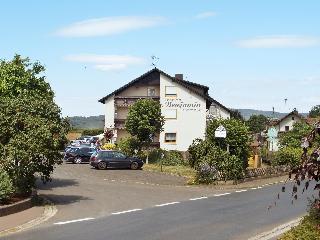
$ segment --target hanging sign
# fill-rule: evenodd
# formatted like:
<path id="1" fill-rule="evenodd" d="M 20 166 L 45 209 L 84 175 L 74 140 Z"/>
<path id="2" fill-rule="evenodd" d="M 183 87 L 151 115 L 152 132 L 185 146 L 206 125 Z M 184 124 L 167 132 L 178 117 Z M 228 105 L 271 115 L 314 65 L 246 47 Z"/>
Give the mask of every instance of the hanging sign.
<path id="1" fill-rule="evenodd" d="M 226 138 L 226 134 L 227 134 L 226 130 L 224 126 L 220 125 L 215 131 L 215 137 L 218 138 Z"/>

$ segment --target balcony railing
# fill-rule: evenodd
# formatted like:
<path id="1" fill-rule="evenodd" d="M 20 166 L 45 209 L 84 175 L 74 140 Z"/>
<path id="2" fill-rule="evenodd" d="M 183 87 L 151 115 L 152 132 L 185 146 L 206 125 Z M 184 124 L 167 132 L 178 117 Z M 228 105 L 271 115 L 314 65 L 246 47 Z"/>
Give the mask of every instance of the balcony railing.
<path id="1" fill-rule="evenodd" d="M 122 107 L 127 107 L 133 105 L 137 100 L 142 99 L 151 99 L 159 101 L 160 99 L 160 97 L 158 96 L 136 96 L 124 97 L 118 96 L 114 98 L 115 102 L 115 106 Z"/>
<path id="2" fill-rule="evenodd" d="M 113 120 L 115 121 L 115 128 L 118 129 L 125 129 L 125 119 L 117 119 Z"/>

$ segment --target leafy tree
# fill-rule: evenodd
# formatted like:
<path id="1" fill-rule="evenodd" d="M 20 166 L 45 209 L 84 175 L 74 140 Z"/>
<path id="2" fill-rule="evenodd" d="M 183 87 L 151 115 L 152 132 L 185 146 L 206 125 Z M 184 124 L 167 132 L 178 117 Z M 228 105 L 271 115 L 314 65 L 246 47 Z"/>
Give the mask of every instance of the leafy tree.
<path id="1" fill-rule="evenodd" d="M 311 110 L 309 112 L 309 117 L 313 118 L 318 117 L 320 117 L 320 105 L 315 105 L 317 106 L 313 106 Z"/>
<path id="2" fill-rule="evenodd" d="M 0 65 L 0 161 L 0 165 L 9 175 L 17 193 L 22 194 L 30 193 L 35 181 L 36 172 L 44 182 L 50 180 L 50 175 L 54 168 L 55 163 L 61 159 L 60 151 L 67 142 L 66 135 L 69 130 L 69 123 L 61 117 L 61 112 L 59 107 L 53 101 L 54 94 L 49 85 L 45 80 L 45 77 L 41 75 L 45 69 L 40 63 L 30 63 L 28 58 L 22 58 L 17 54 L 12 61 L 1 60 Z"/>
<path id="3" fill-rule="evenodd" d="M 13 187 L 12 182 L 7 172 L 0 168 L 0 203 L 6 201 L 14 191 Z"/>
<path id="4" fill-rule="evenodd" d="M 244 121 L 244 117 L 242 115 L 239 110 L 235 109 L 231 110 L 233 109 L 230 109 L 230 116 L 232 119 L 236 119 L 242 121 Z"/>
<path id="5" fill-rule="evenodd" d="M 208 141 L 221 148 L 226 150 L 229 144 L 230 155 L 235 155 L 243 161 L 245 168 L 247 165 L 247 160 L 249 153 L 249 132 L 248 128 L 245 123 L 239 120 L 235 119 L 214 119 L 207 125 L 206 136 Z M 215 131 L 220 125 L 224 126 L 227 132 L 226 138 L 215 138 Z"/>
<path id="6" fill-rule="evenodd" d="M 303 122 L 298 122 L 296 123 L 295 123 L 292 130 L 284 133 L 281 135 L 279 141 L 280 147 L 287 147 L 300 148 L 302 139 L 304 137 L 312 130 L 312 126 L 309 125 Z"/>
<path id="7" fill-rule="evenodd" d="M 148 147 L 156 133 L 160 133 L 163 129 L 164 122 L 164 118 L 161 114 L 161 106 L 159 102 L 151 99 L 140 99 L 134 104 L 130 107 L 127 119 L 125 125 L 126 130 L 133 136 L 137 138 L 143 146 Z"/>
<path id="8" fill-rule="evenodd" d="M 284 148 L 280 148 L 279 151 L 276 152 L 274 158 L 271 163 L 275 166 L 286 165 L 293 167 L 299 166 L 301 158 L 302 150 L 301 148 L 289 147 L 282 147 Z"/>
<path id="9" fill-rule="evenodd" d="M 267 126 L 268 119 L 267 117 L 261 114 L 257 115 L 254 115 L 250 116 L 250 117 L 246 122 L 247 126 L 248 126 L 250 131 L 254 133 L 259 133 L 264 130 L 265 130 L 266 124 Z"/>

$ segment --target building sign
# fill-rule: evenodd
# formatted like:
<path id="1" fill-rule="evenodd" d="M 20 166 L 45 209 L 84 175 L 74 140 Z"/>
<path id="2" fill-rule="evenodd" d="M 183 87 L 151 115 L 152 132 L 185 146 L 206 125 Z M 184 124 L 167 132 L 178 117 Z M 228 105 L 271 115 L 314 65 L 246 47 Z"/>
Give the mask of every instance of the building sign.
<path id="1" fill-rule="evenodd" d="M 220 125 L 215 131 L 215 137 L 218 138 L 226 138 L 226 133 L 227 135 L 226 128 L 225 130 L 224 126 Z"/>
<path id="2" fill-rule="evenodd" d="M 201 105 L 200 103 L 196 101 L 192 102 L 188 102 L 181 99 L 165 99 L 164 106 L 168 108 L 171 108 L 180 109 L 184 111 L 200 111 L 201 109 Z"/>

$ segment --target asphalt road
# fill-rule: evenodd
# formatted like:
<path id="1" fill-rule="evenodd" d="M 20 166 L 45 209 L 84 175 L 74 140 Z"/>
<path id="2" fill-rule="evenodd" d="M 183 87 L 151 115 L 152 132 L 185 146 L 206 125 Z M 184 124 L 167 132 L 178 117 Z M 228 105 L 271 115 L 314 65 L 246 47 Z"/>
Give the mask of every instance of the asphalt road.
<path id="1" fill-rule="evenodd" d="M 105 174 L 120 179 L 102 180 L 96 184 L 98 190 L 93 190 L 92 181 L 79 176 L 76 184 L 65 185 L 60 188 L 55 186 L 55 190 L 64 189 L 64 191 L 83 191 L 84 195 L 91 194 L 91 200 L 87 199 L 77 201 L 59 206 L 59 212 L 56 217 L 43 225 L 28 231 L 11 235 L 5 238 L 9 240 L 18 239 L 28 240 L 55 239 L 100 240 L 104 239 L 117 240 L 139 240 L 172 239 L 197 240 L 208 239 L 212 240 L 235 239 L 247 239 L 262 232 L 270 230 L 279 225 L 287 222 L 300 216 L 306 212 L 307 198 L 314 192 L 310 191 L 300 196 L 292 205 L 290 191 L 281 194 L 278 201 L 276 195 L 281 189 L 281 185 L 271 185 L 239 190 L 215 191 L 205 188 L 187 188 L 183 186 L 163 186 L 156 183 L 133 184 L 133 180 L 138 182 L 136 174 L 143 174 L 150 174 L 141 172 L 132 171 L 127 174 L 123 172 L 100 172 L 94 176 L 82 166 L 72 168 L 64 167 L 64 171 L 58 171 L 61 177 L 68 173 L 74 173 L 83 171 L 95 181 Z M 63 197 L 50 196 L 54 199 L 63 201 Z M 106 196 L 113 195 L 106 198 L 103 205 L 102 196 Z M 43 192 L 52 191 L 52 189 L 44 189 Z M 108 194 L 99 195 L 98 191 Z M 91 205 L 90 201 L 96 203 Z M 122 176 L 126 176 L 124 181 Z M 113 201 L 112 205 L 109 201 Z"/>

